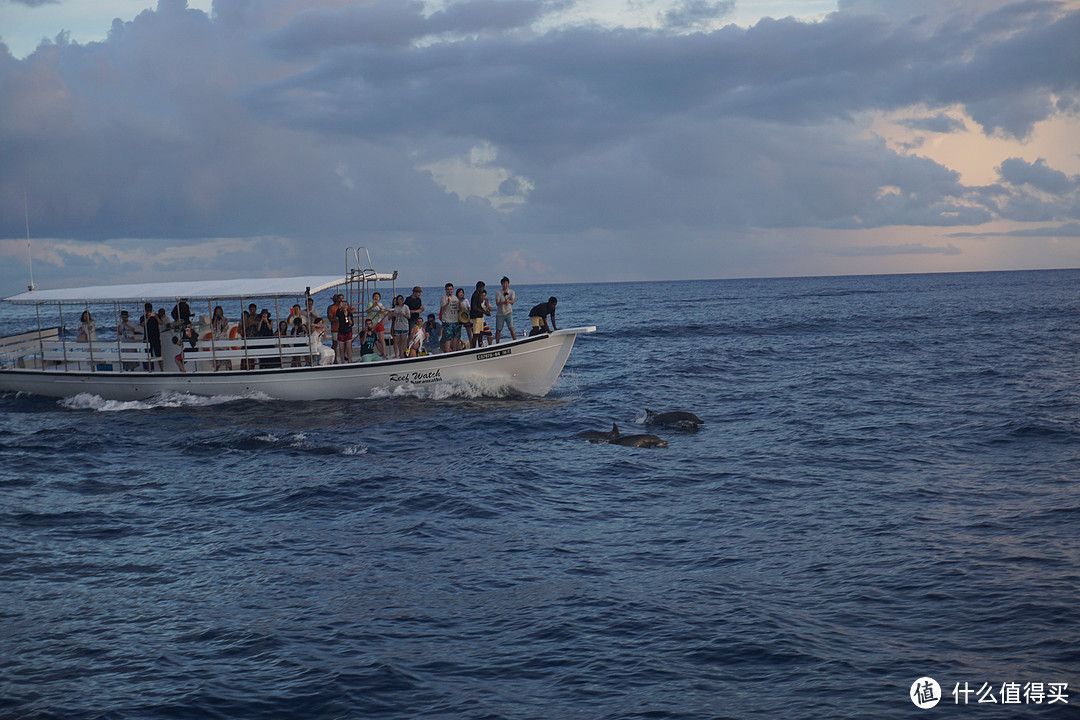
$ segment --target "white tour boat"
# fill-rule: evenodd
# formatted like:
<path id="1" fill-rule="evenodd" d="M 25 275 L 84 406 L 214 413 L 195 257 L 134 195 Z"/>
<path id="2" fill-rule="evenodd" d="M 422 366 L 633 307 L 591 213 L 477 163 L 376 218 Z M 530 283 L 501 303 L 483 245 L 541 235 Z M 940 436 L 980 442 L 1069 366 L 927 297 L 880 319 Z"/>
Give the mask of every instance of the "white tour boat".
<path id="1" fill-rule="evenodd" d="M 207 396 L 258 396 L 288 400 L 355 399 L 405 392 L 427 393 L 445 385 L 452 395 L 455 385 L 496 393 L 506 391 L 536 396 L 547 395 L 560 375 L 578 334 L 596 331 L 594 326 L 563 329 L 479 348 L 409 358 L 335 364 L 327 355 L 328 345 L 312 335 L 248 338 L 232 329 L 229 337 L 213 337 L 208 323 L 216 304 L 233 308 L 226 315 L 235 321 L 250 302 L 273 303 L 276 326 L 281 301 L 295 298 L 300 305 L 320 291 L 337 288 L 357 311 L 358 320 L 379 282 L 395 282 L 398 275 L 347 268 L 345 276 L 256 279 L 119 285 L 57 290 L 31 290 L 5 299 L 13 303 L 35 306 L 37 330 L 0 338 L 0 390 L 64 398 L 86 392 L 110 400 L 142 400 L 161 393 L 176 392 Z M 136 327 L 145 302 L 177 307 L 182 300 L 189 302 L 198 339 L 193 346 L 175 331 L 161 331 L 161 356 L 153 357 L 145 340 L 124 339 L 117 331 L 121 310 L 128 310 Z M 73 327 L 65 324 L 65 317 L 92 309 L 114 315 L 113 323 L 97 322 L 96 332 L 75 334 Z M 528 319 L 518 310 L 518 325 L 528 327 Z"/>

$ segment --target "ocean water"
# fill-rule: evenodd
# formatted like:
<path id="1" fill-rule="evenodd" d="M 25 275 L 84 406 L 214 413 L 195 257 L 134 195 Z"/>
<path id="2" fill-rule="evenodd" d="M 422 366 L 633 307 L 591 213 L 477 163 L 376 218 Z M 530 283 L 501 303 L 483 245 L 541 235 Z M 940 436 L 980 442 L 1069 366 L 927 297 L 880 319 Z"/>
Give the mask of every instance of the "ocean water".
<path id="1" fill-rule="evenodd" d="M 117 404 L 87 396 L 58 400 L 6 395 L 0 401 L 0 718 L 150 718 L 651 718 L 1077 717 L 1080 706 L 1080 298 L 1080 271 L 1002 273 L 577 285 L 518 288 L 524 306 L 558 294 L 560 326 L 596 324 L 599 332 L 580 337 L 560 382 L 547 398 L 491 397 L 467 389 L 439 399 L 404 397 L 313 403 L 175 396 Z M 671 443 L 664 449 L 591 444 L 572 436 L 614 422 L 625 432 L 656 432 Z M 706 421 L 697 433 L 643 426 L 645 408 L 690 410 Z M 908 695 L 921 676 L 940 683 L 941 705 L 920 711 Z M 1066 697 L 1037 698 L 1038 682 Z M 8 325 L 26 319 L 7 306 Z M 1012 682 L 1028 691 L 1012 703 Z"/>

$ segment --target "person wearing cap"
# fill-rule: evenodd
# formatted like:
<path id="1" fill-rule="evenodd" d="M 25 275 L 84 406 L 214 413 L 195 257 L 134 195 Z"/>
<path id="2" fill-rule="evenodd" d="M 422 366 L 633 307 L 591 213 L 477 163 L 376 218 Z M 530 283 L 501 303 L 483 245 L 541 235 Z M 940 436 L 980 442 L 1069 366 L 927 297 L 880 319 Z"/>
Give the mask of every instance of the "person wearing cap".
<path id="1" fill-rule="evenodd" d="M 120 313 L 120 321 L 117 327 L 117 334 L 122 341 L 130 342 L 135 340 L 136 332 L 135 325 L 131 322 L 128 310 L 122 310 Z"/>
<path id="2" fill-rule="evenodd" d="M 426 308 L 423 306 L 421 298 L 422 288 L 418 286 L 414 286 L 412 294 L 405 299 L 405 305 L 410 309 L 410 327 L 418 321 L 421 321 L 422 314 Z"/>

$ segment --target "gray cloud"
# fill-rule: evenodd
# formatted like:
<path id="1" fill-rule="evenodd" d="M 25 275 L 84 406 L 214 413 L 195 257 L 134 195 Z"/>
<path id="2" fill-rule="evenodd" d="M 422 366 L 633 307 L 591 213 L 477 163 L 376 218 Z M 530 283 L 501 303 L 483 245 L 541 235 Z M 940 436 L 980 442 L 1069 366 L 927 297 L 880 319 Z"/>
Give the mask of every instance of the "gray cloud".
<path id="1" fill-rule="evenodd" d="M 542 237 L 553 243 L 604 242 L 620 233 L 664 232 L 671 243 L 693 249 L 702 235 L 762 228 L 873 228 L 894 225 L 959 226 L 1003 218 L 1046 221 L 1076 218 L 1076 181 L 1045 163 L 1004 162 L 995 188 L 966 187 L 957 172 L 924 158 L 902 155 L 864 133 L 869 112 L 928 108 L 932 117 L 906 123 L 913 129 L 946 134 L 964 129 L 942 111 L 960 104 L 986 132 L 1026 138 L 1035 122 L 1080 108 L 1080 11 L 1058 3 L 975 6 L 934 21 L 891 18 L 851 4 L 819 23 L 767 19 L 746 30 L 733 26 L 691 33 L 674 31 L 729 11 L 728 3 L 687 1 L 674 8 L 663 31 L 569 27 L 538 34 L 533 25 L 562 6 L 541 0 L 465 1 L 428 16 L 417 2 L 383 0 L 362 6 L 328 0 L 320 8 L 299 0 L 216 0 L 214 18 L 170 0 L 128 22 L 117 22 L 105 42 L 78 45 L 61 38 L 20 61 L 0 53 L 0 235 L 17 239 L 23 227 L 23 192 L 29 195 L 36 234 L 81 240 L 288 237 L 333 247 L 358 237 L 379 237 L 402 253 L 419 246 L 434 266 L 460 256 L 463 247 L 482 252 Z M 483 142 L 497 149 L 498 177 L 491 198 L 527 197 L 510 211 L 448 193 L 428 167 Z M 874 10 L 899 7 L 877 1 Z"/>
<path id="2" fill-rule="evenodd" d="M 1014 185 L 1022 185 L 1026 184 L 1043 191 L 1055 195 L 1063 195 L 1078 187 L 1078 178 L 1071 178 L 1064 173 L 1050 168 L 1042 157 L 1033 163 L 1029 163 L 1019 158 L 1011 158 L 1004 161 L 1000 167 L 999 172 L 1003 180 Z"/>
<path id="3" fill-rule="evenodd" d="M 509 31 L 528 27 L 547 13 L 559 8 L 559 4 L 543 0 L 472 0 L 449 5 L 446 9 L 427 15 L 424 4 L 416 0 L 378 0 L 370 5 L 347 5 L 339 9 L 313 9 L 296 15 L 283 27 L 266 38 L 269 45 L 280 51 L 296 55 L 316 55 L 340 46 L 405 46 L 415 41 L 439 35 L 468 35 L 476 33 Z"/>
<path id="4" fill-rule="evenodd" d="M 710 0 L 683 0 L 680 4 L 664 12 L 663 17 L 664 25 L 670 28 L 687 29 L 701 26 L 731 13 L 735 7 L 735 0 L 723 0 L 718 2 Z"/>
<path id="5" fill-rule="evenodd" d="M 943 113 L 940 113 L 931 117 L 923 118 L 915 118 L 903 121 L 900 124 L 913 130 L 943 134 L 966 131 L 966 126 L 963 121 L 951 117 Z"/>

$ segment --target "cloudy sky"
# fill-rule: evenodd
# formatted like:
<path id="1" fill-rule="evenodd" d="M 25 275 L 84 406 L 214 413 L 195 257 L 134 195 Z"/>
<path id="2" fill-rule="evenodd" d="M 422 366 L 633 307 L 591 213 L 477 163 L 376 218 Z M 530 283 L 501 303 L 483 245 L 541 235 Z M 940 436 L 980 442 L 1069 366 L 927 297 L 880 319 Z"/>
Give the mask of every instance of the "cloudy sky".
<path id="1" fill-rule="evenodd" d="M 1080 1 L 916 0 L 438 0 L 199 0 L 100 0 L 0 0 L 0 296 L 23 290 L 28 278 L 27 218 L 38 287 L 159 279 L 338 272 L 347 246 L 366 246 L 379 269 L 400 269 L 408 282 L 468 284 L 507 273 L 519 283 L 1080 267 Z"/>

